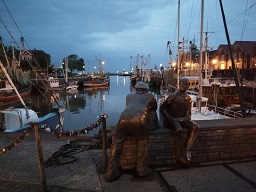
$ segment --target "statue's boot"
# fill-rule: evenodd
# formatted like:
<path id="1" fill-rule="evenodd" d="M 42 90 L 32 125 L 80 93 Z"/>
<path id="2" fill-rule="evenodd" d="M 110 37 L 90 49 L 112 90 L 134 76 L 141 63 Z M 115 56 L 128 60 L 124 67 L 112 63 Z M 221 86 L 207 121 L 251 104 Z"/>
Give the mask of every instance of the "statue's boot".
<path id="1" fill-rule="evenodd" d="M 192 161 L 191 158 L 191 150 L 194 143 L 198 135 L 199 131 L 199 129 L 195 128 L 197 129 L 192 129 L 190 133 L 187 141 L 186 149 L 187 153 L 186 151 L 186 157 L 187 161 L 191 162 Z"/>
<path id="2" fill-rule="evenodd" d="M 152 169 L 149 168 L 147 164 L 148 158 L 147 160 L 148 149 L 147 144 L 147 140 L 140 140 L 142 141 L 138 141 L 137 148 L 137 169 L 138 175 L 142 177 L 143 176 L 145 176 L 151 174 L 153 172 Z"/>
<path id="3" fill-rule="evenodd" d="M 187 162 L 184 156 L 183 144 L 182 139 L 182 133 L 180 132 L 176 132 L 174 135 L 174 149 L 175 159 L 178 163 L 179 164 L 182 166 L 188 166 L 191 164 L 188 161 Z"/>
<path id="4" fill-rule="evenodd" d="M 111 182 L 117 180 L 121 177 L 122 173 L 120 169 L 120 157 L 122 149 L 122 145 L 121 144 L 117 144 L 113 146 L 111 150 L 111 154 L 110 158 L 106 172 L 106 181 Z"/>

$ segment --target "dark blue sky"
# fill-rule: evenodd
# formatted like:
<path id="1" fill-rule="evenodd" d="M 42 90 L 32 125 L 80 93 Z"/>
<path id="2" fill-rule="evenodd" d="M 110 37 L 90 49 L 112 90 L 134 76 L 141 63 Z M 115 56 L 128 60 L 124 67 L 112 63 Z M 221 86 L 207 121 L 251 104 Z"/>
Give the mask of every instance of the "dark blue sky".
<path id="1" fill-rule="evenodd" d="M 104 68 L 105 72 L 112 72 L 121 71 L 124 69 L 128 70 L 136 64 L 136 58 L 139 53 L 140 60 L 148 64 L 148 68 L 153 68 L 160 65 L 167 66 L 169 61 L 169 57 L 166 45 L 167 41 L 172 41 L 171 46 L 173 54 L 173 61 L 176 57 L 178 43 L 177 36 L 178 0 L 173 1 L 167 0 L 156 0 L 152 1 L 146 0 L 76 0 L 72 1 L 68 0 L 0 0 L 0 16 L 5 25 L 17 42 L 19 42 L 21 32 L 29 46 L 27 49 L 37 49 L 42 50 L 51 55 L 52 64 L 60 65 L 60 60 L 64 57 L 71 54 L 76 54 L 85 60 L 86 64 L 85 69 L 88 70 L 88 60 L 91 70 L 96 66 L 96 59 L 100 58 L 105 61 Z M 256 41 L 255 30 L 256 32 L 256 0 L 244 0 L 240 1 L 228 0 L 223 0 L 223 4 L 229 31 L 231 43 L 242 40 L 247 41 Z M 195 38 L 195 43 L 199 48 L 200 40 L 200 20 L 201 0 L 181 0 L 180 3 L 181 12 L 180 17 L 180 40 L 191 41 Z M 227 44 L 219 4 L 219 0 L 205 0 L 204 25 L 204 32 L 214 32 L 209 34 L 209 49 L 216 49 L 221 44 Z M 10 45 L 13 41 L 5 28 L 1 22 L 0 35 L 3 39 L 4 45 Z M 20 33 L 16 27 L 6 7 L 7 6 L 20 30 Z M 185 48 L 190 44 L 184 44 Z"/>

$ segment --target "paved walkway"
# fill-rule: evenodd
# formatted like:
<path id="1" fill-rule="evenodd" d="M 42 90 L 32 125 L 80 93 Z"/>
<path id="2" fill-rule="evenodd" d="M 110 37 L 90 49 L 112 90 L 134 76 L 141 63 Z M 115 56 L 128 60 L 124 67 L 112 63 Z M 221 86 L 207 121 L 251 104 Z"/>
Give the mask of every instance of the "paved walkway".
<path id="1" fill-rule="evenodd" d="M 152 192 L 158 191 L 167 192 L 218 192 L 222 191 L 229 192 L 256 192 L 256 158 L 239 161 L 227 162 L 217 162 L 202 164 L 197 167 L 192 167 L 188 169 L 181 169 L 178 167 L 166 167 L 154 169 L 154 173 L 148 176 L 141 178 L 133 171 L 125 171 L 119 180 L 111 183 L 105 181 L 105 174 L 102 167 L 103 163 L 102 150 L 97 149 L 80 152 L 74 155 L 77 159 L 75 162 L 58 166 L 50 166 L 44 168 L 47 187 L 47 191 L 54 192 L 75 192 L 79 191 L 84 192 L 145 192 L 143 191 Z M 35 142 L 33 135 L 30 135 L 16 147 L 0 156 L 0 192 L 33 192 L 42 191 L 38 168 L 38 161 Z M 44 159 L 48 158 L 63 145 L 67 143 L 67 138 L 56 139 L 54 136 L 42 136 L 42 142 Z M 17 135 L 13 134 L 7 135 L 0 132 L 0 149 L 5 146 L 10 144 Z"/>

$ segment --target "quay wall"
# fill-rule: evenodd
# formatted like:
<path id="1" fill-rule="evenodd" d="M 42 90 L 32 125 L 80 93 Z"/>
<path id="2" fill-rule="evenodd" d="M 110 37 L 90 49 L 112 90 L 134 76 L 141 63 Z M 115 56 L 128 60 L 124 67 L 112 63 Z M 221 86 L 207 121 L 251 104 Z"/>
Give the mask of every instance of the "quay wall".
<path id="1" fill-rule="evenodd" d="M 200 131 L 192 150 L 192 160 L 194 163 L 198 163 L 233 160 L 238 160 L 256 157 L 256 117 L 251 118 L 231 119 L 222 119 L 212 120 L 196 121 L 200 126 Z M 150 166 L 155 166 L 160 167 L 175 164 L 173 142 L 173 136 L 170 130 L 164 127 L 160 121 L 160 129 L 149 131 L 148 154 L 148 161 Z M 136 168 L 136 139 L 132 136 L 128 136 L 124 144 L 121 155 L 120 162 L 122 169 L 126 170 Z M 183 130 L 183 139 L 186 140 L 188 133 L 186 129 Z M 114 130 L 113 132 L 113 140 L 114 138 Z"/>

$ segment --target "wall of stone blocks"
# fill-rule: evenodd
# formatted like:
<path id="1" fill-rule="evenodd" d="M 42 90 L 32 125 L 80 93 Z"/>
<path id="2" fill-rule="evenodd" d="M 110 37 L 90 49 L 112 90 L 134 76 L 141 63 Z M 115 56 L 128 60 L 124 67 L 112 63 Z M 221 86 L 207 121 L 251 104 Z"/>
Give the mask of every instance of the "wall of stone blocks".
<path id="1" fill-rule="evenodd" d="M 255 122 L 248 125 L 243 125 L 243 122 L 238 123 L 234 120 L 230 121 L 222 121 L 223 125 L 221 125 L 218 121 L 216 127 L 214 120 L 209 123 L 205 122 L 200 125 L 200 132 L 194 144 L 192 152 L 192 161 L 196 163 L 212 162 L 217 161 L 234 160 L 252 158 L 256 157 L 256 119 Z M 175 164 L 173 146 L 173 137 L 170 130 L 160 125 L 160 129 L 149 131 L 148 154 L 148 161 L 150 166 L 166 166 Z M 135 138 L 132 136 L 128 136 L 124 144 L 120 160 L 120 162 L 122 169 L 132 169 L 136 168 L 136 147 L 137 143 Z M 186 140 L 188 132 L 184 128 L 183 137 L 184 141 Z"/>

